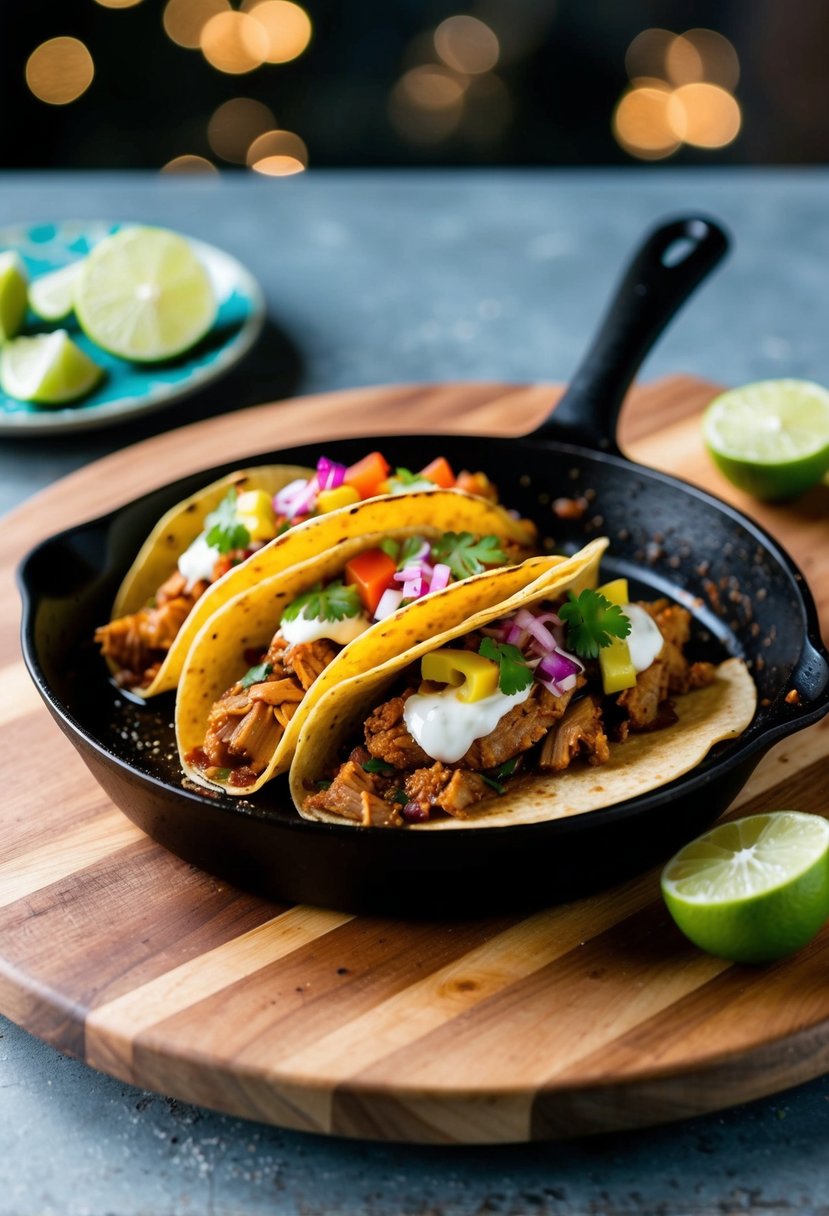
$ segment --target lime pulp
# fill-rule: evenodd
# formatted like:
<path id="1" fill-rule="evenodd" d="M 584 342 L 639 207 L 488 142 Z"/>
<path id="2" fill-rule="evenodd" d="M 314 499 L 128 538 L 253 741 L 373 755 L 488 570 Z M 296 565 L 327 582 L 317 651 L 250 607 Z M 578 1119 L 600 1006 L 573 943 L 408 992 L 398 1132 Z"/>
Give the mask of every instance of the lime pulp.
<path id="1" fill-rule="evenodd" d="M 27 307 L 27 274 L 19 255 L 11 251 L 0 253 L 0 342 L 7 341 L 15 336 L 23 323 Z"/>
<path id="2" fill-rule="evenodd" d="M 49 406 L 58 406 L 70 403 L 88 394 L 102 379 L 105 371 L 84 353 L 72 340 L 65 330 L 59 329 L 51 333 L 13 339 L 4 345 L 0 354 L 0 387 L 5 394 L 18 400 Z"/>
<path id="3" fill-rule="evenodd" d="M 82 262 L 76 262 L 35 278 L 29 286 L 29 305 L 36 316 L 47 321 L 59 321 L 68 317 L 73 310 L 75 285 Z"/>

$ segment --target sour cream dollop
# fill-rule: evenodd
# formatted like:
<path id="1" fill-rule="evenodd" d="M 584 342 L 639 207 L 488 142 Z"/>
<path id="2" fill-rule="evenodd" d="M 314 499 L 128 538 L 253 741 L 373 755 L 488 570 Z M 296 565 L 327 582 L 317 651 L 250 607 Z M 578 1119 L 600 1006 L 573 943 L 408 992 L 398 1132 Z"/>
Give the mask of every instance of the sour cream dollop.
<path id="1" fill-rule="evenodd" d="M 294 620 L 282 620 L 280 627 L 283 637 L 291 644 L 327 639 L 344 646 L 368 629 L 371 623 L 366 616 L 362 615 L 335 620 L 326 620 L 315 618 L 308 618 L 301 612 Z"/>
<path id="2" fill-rule="evenodd" d="M 461 759 L 475 740 L 489 734 L 510 709 L 526 700 L 532 689 L 532 685 L 514 694 L 507 695 L 497 691 L 489 696 L 473 702 L 459 701 L 457 688 L 449 688 L 434 694 L 414 694 L 405 702 L 403 718 L 410 735 L 430 757 L 445 763 L 453 763 Z"/>
<path id="3" fill-rule="evenodd" d="M 178 559 L 178 570 L 187 580 L 187 590 L 200 581 L 211 582 L 216 561 L 221 556 L 219 548 L 207 544 L 206 532 L 198 536 Z"/>
<path id="4" fill-rule="evenodd" d="M 655 621 L 645 610 L 634 604 L 623 605 L 622 611 L 631 622 L 631 631 L 625 640 L 629 649 L 633 666 L 637 673 L 647 669 L 654 661 L 662 648 L 664 639 Z"/>

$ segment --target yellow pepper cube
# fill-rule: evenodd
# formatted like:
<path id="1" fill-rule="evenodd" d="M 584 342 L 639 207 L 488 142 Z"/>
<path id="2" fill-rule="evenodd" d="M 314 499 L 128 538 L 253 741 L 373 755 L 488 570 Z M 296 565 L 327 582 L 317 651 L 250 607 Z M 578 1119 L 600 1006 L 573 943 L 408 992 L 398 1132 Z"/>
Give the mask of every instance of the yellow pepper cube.
<path id="1" fill-rule="evenodd" d="M 458 699 L 464 702 L 472 702 L 484 699 L 497 691 L 499 680 L 499 665 L 472 651 L 447 649 L 442 649 L 424 655 L 421 662 L 421 674 L 423 679 L 448 684 L 459 688 Z"/>
<path id="2" fill-rule="evenodd" d="M 635 686 L 637 673 L 633 665 L 628 644 L 624 639 L 613 638 L 608 646 L 601 649 L 599 659 L 604 692 L 609 695 Z M 613 604 L 623 607 L 629 602 L 628 582 L 626 578 L 618 578 L 598 588 L 598 592 Z"/>
<path id="3" fill-rule="evenodd" d="M 236 504 L 236 515 L 238 522 L 246 528 L 252 541 L 267 541 L 273 539 L 276 534 L 275 516 L 270 497 L 264 490 L 250 490 L 239 494 Z"/>
<path id="4" fill-rule="evenodd" d="M 623 607 L 629 602 L 628 581 L 626 578 L 619 578 L 607 583 L 597 589 L 597 593 L 601 594 L 613 604 Z"/>
<path id="5" fill-rule="evenodd" d="M 359 491 L 352 487 L 345 484 L 338 487 L 320 491 L 317 497 L 317 509 L 319 513 L 326 513 L 344 507 L 350 506 L 360 501 Z"/>

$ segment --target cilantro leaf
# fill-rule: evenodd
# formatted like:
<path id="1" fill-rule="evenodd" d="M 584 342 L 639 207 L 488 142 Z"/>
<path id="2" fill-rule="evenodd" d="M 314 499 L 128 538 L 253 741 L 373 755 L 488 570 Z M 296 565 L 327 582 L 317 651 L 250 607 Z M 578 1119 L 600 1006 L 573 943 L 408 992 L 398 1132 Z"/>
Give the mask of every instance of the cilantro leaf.
<path id="1" fill-rule="evenodd" d="M 492 772 L 492 776 L 496 779 L 502 779 L 511 776 L 515 773 L 520 758 L 516 756 L 511 759 L 506 761 Z"/>
<path id="2" fill-rule="evenodd" d="M 504 795 L 506 792 L 506 787 L 495 779 L 483 773 L 479 773 L 481 779 L 494 789 L 499 795 Z"/>
<path id="3" fill-rule="evenodd" d="M 482 572 L 488 567 L 507 563 L 507 558 L 496 535 L 487 535 L 477 538 L 470 532 L 446 532 L 432 547 L 434 561 L 448 565 L 455 579 L 459 580 Z"/>
<path id="4" fill-rule="evenodd" d="M 399 543 L 390 538 L 385 538 L 379 543 L 379 548 L 388 556 L 397 563 L 399 555 L 400 549 Z"/>
<path id="5" fill-rule="evenodd" d="M 400 548 L 398 563 L 398 570 L 403 570 L 416 555 L 422 547 L 424 543 L 424 538 L 420 536 L 411 536 L 404 539 Z"/>
<path id="6" fill-rule="evenodd" d="M 241 685 L 246 689 L 250 687 L 254 684 L 263 682 L 271 673 L 273 669 L 271 663 L 264 662 L 250 668 L 240 681 Z"/>
<path id="7" fill-rule="evenodd" d="M 236 516 L 237 492 L 233 487 L 214 511 L 208 514 L 205 520 L 206 540 L 208 545 L 217 549 L 222 556 L 233 550 L 246 548 L 250 542 L 250 534 L 247 528 L 239 522 Z"/>
<path id="8" fill-rule="evenodd" d="M 576 597 L 572 592 L 568 593 L 569 599 L 558 611 L 559 618 L 568 626 L 567 647 L 582 658 L 597 658 L 601 649 L 609 645 L 613 637 L 623 639 L 629 635 L 631 628 L 630 620 L 622 611 L 620 606 L 614 604 L 599 592 L 587 588 Z"/>
<path id="9" fill-rule="evenodd" d="M 281 621 L 293 621 L 302 616 L 306 619 L 337 621 L 362 615 L 362 605 L 356 586 L 345 586 L 341 580 L 337 580 L 324 587 L 319 581 L 309 591 L 296 598 L 282 613 Z"/>
<path id="10" fill-rule="evenodd" d="M 387 775 L 395 771 L 394 765 L 375 757 L 371 757 L 360 765 L 365 772 Z"/>
<path id="11" fill-rule="evenodd" d="M 420 474 L 403 467 L 397 467 L 393 476 L 387 479 L 388 492 L 392 494 L 400 494 L 422 489 L 434 489 L 434 483 L 425 478 Z"/>
<path id="12" fill-rule="evenodd" d="M 508 643 L 498 642 L 491 638 L 484 636 L 479 648 L 479 655 L 499 664 L 499 690 L 506 695 L 512 695 L 525 689 L 532 683 L 534 676 L 533 670 L 529 667 L 523 654 L 519 648 Z"/>
<path id="13" fill-rule="evenodd" d="M 398 788 L 392 793 L 392 801 L 404 805 L 409 802 L 409 798 L 404 789 Z"/>

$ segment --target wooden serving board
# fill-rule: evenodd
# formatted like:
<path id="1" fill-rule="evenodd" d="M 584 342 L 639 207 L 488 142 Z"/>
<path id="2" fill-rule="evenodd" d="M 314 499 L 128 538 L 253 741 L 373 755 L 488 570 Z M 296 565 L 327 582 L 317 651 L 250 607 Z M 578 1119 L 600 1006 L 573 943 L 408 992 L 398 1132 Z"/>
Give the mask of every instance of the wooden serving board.
<path id="1" fill-rule="evenodd" d="M 547 386 L 461 384 L 367 388 L 263 406 L 161 435 L 74 473 L 7 517 L 0 539 L 0 713 L 5 794 L 0 802 L 0 1010 L 29 1031 L 121 1079 L 238 1115 L 307 1130 L 351 1136 L 443 1143 L 509 1142 L 652 1124 L 735 1104 L 811 1078 L 829 1069 L 829 928 L 792 959 L 762 969 L 733 966 L 698 952 L 681 938 L 662 908 L 656 870 L 592 898 L 517 918 L 441 924 L 361 918 L 302 906 L 278 906 L 238 891 L 166 853 L 113 808 L 43 708 L 20 660 L 13 569 L 22 553 L 40 538 L 198 468 L 280 445 L 358 434 L 438 430 L 522 434 L 542 419 L 555 390 Z M 683 376 L 636 389 L 624 414 L 621 443 L 632 456 L 712 489 L 763 521 L 806 570 L 826 622 L 829 618 L 829 489 L 821 488 L 791 507 L 758 506 L 725 484 L 700 447 L 697 415 L 715 388 Z M 786 806 L 827 814 L 829 720 L 780 744 L 762 763 L 731 813 L 749 813 Z"/>

